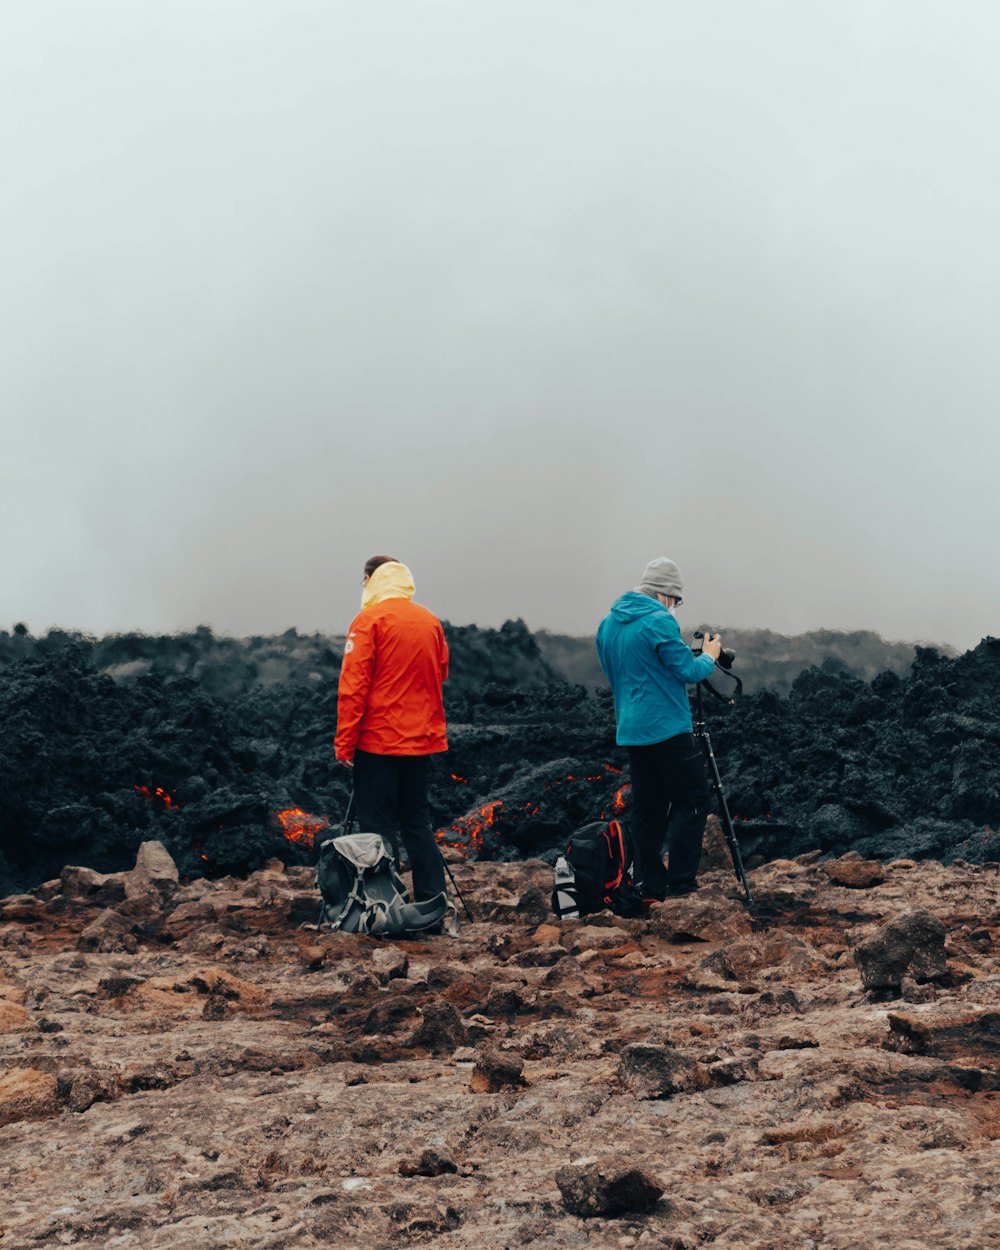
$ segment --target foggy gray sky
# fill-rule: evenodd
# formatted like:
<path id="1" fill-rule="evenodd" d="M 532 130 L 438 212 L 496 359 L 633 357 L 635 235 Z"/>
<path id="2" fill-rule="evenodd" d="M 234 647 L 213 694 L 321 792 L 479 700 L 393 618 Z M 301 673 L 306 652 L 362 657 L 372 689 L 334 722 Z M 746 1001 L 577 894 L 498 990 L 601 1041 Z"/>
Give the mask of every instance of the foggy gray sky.
<path id="1" fill-rule="evenodd" d="M 1000 628 L 997 546 L 998 424 L 1000 9 L 985 0 L 713 0 L 314 0 L 6 0 L 0 13 L 0 276 L 3 560 L 0 627 L 173 630 L 207 622 L 220 632 L 342 631 L 358 605 L 363 559 L 383 550 L 411 564 L 420 600 L 451 622 L 494 625 L 519 614 L 532 626 L 585 634 L 655 554 L 677 559 L 686 578 L 685 620 L 779 629 L 859 628 L 968 646 Z"/>

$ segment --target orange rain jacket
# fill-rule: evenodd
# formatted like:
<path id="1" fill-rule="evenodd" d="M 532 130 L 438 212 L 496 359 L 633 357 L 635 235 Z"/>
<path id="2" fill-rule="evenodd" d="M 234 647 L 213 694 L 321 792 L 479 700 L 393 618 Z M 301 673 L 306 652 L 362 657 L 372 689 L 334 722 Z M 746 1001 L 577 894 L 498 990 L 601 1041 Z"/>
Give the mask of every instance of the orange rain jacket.
<path id="1" fill-rule="evenodd" d="M 335 752 L 337 760 L 352 760 L 357 749 L 380 755 L 416 756 L 446 751 L 448 747 L 441 686 L 448 674 L 449 654 L 442 627 L 431 611 L 411 601 L 415 589 L 409 570 L 402 563 L 392 562 L 379 566 L 368 580 L 362 600 L 362 609 L 349 626 L 338 690 L 338 712 Z"/>

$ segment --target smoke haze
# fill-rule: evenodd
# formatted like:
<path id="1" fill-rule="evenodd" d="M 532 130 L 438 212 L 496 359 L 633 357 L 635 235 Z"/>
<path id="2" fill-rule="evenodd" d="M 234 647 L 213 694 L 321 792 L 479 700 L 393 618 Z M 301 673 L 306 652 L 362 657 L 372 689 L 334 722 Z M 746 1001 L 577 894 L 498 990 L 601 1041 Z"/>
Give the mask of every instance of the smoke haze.
<path id="1" fill-rule="evenodd" d="M 364 3 L 257 0 L 148 4 L 37 2 L 5 5 L 0 64 L 0 127 L 8 184 L 0 209 L 0 401 L 7 453 L 0 469 L 6 539 L 0 624 L 167 631 L 204 622 L 231 633 L 343 629 L 358 604 L 363 559 L 386 550 L 412 565 L 419 598 L 444 618 L 490 625 L 520 615 L 532 626 L 586 634 L 653 555 L 668 554 L 683 568 L 690 619 L 783 631 L 873 628 L 890 637 L 935 639 L 966 647 L 997 628 L 996 490 L 1000 377 L 995 349 L 1000 175 L 995 159 L 1000 16 L 992 4 L 848 0 L 835 4 L 573 0 L 368 0 Z"/>

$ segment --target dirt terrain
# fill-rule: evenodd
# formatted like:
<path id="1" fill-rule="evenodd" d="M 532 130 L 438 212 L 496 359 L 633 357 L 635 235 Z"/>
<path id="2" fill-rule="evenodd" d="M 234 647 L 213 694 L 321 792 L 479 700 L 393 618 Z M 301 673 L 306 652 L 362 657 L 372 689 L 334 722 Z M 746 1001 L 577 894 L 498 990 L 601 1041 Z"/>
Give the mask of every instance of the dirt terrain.
<path id="1" fill-rule="evenodd" d="M 767 863 L 750 874 L 758 909 L 750 916 L 718 852 L 696 895 L 655 907 L 645 921 L 603 915 L 555 924 L 547 910 L 552 871 L 542 862 L 452 864 L 475 917 L 456 938 L 386 941 L 310 930 L 318 909 L 309 869 L 271 862 L 248 878 L 181 882 L 162 846 L 145 843 L 135 870 L 109 875 L 66 867 L 58 880 L 0 902 L 0 1244 L 6 1250 L 61 1246 L 169 1248 L 453 1247 L 715 1247 L 726 1250 L 854 1250 L 858 1245 L 973 1250 L 1000 1243 L 1000 968 L 995 949 L 1000 921 L 997 866 L 804 857 Z"/>

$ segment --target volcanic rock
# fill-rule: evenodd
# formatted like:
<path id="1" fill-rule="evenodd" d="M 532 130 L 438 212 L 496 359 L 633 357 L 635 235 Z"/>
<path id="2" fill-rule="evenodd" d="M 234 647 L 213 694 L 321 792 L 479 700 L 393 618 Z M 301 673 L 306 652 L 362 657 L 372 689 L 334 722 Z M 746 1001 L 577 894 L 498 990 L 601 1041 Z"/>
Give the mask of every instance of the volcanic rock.
<path id="1" fill-rule="evenodd" d="M 410 1039 L 409 1045 L 427 1050 L 435 1055 L 448 1054 L 467 1043 L 467 1031 L 454 1007 L 448 1002 L 431 1002 L 424 1008 L 423 1017 Z"/>
<path id="2" fill-rule="evenodd" d="M 568 952 L 566 948 L 557 944 L 553 945 L 543 944 L 538 946 L 531 946 L 520 952 L 514 957 L 514 961 L 518 966 L 526 968 L 544 968 L 551 967 L 557 964 L 567 956 Z"/>
<path id="3" fill-rule="evenodd" d="M 60 1103 L 71 1111 L 81 1113 L 87 1110 L 97 1101 L 110 1101 L 118 1096 L 121 1092 L 117 1082 L 111 1074 L 99 1073 L 89 1070 L 60 1073 L 57 1083 L 57 1090 Z"/>
<path id="4" fill-rule="evenodd" d="M 253 1014 L 262 1010 L 266 1003 L 266 995 L 260 987 L 221 968 L 213 966 L 195 972 L 184 984 L 173 983 L 170 989 L 184 993 L 189 988 L 201 994 L 224 1001 L 232 1010 Z M 154 978 L 146 983 L 146 988 L 151 991 L 167 989 L 163 979 Z"/>
<path id="5" fill-rule="evenodd" d="M 551 906 L 549 894 L 536 886 L 532 886 L 521 894 L 516 905 L 516 912 L 528 921 L 540 924 L 548 918 L 551 912 Z"/>
<path id="6" fill-rule="evenodd" d="M 0 802 L 0 823 L 7 839 L 0 869 L 0 890 L 30 890 L 81 859 L 101 876 L 128 868 L 141 844 L 155 839 L 169 850 L 183 877 L 249 873 L 278 858 L 303 867 L 311 859 L 313 834 L 343 813 L 350 787 L 345 773 L 330 766 L 328 743 L 334 731 L 339 645 L 324 639 L 222 640 L 204 630 L 169 640 L 128 636 L 99 640 L 55 630 L 46 640 L 0 634 L 0 720 L 5 758 L 18 761 Z M 745 860 L 791 858 L 814 849 L 835 855 L 854 848 L 869 858 L 958 858 L 978 864 L 1000 860 L 995 818 L 1000 771 L 995 710 L 1000 696 L 1000 641 L 986 638 L 975 650 L 954 659 L 918 647 L 909 676 L 882 674 L 870 682 L 823 667 L 801 673 L 787 698 L 765 690 L 709 713 L 713 742 Z M 629 812 L 628 760 L 615 743 L 609 698 L 562 681 L 521 622 L 509 622 L 498 632 L 447 627 L 453 662 L 447 690 L 451 749 L 431 766 L 431 811 L 450 857 L 467 853 L 499 861 L 537 854 L 550 861 L 576 825 Z M 521 904 L 539 915 L 551 884 L 534 877 L 482 904 L 498 920 Z M 726 866 L 713 819 L 706 838 L 706 868 Z M 277 814 L 300 810 L 309 820 L 287 837 Z M 99 907 L 119 901 L 99 892 Z"/>
<path id="7" fill-rule="evenodd" d="M 569 947 L 570 953 L 577 954 L 584 951 L 607 950 L 625 945 L 630 939 L 629 933 L 616 925 L 600 926 L 589 923 L 577 928 L 568 923 L 567 930 L 570 936 Z"/>
<path id="8" fill-rule="evenodd" d="M 725 894 L 718 888 L 704 887 L 690 896 L 668 899 L 664 904 L 653 904 L 647 921 L 649 931 L 679 945 L 691 941 L 714 941 L 730 940 L 749 935 L 752 930 L 751 920 L 742 901 Z"/>
<path id="9" fill-rule="evenodd" d="M 21 921 L 36 922 L 41 919 L 44 909 L 44 901 L 34 894 L 14 894 L 0 900 L 0 922 L 8 922 Z"/>
<path id="10" fill-rule="evenodd" d="M 179 888 L 179 874 L 176 864 L 163 844 L 158 841 L 142 842 L 139 848 L 134 869 L 124 875 L 126 897 L 130 897 L 154 893 L 164 900 L 173 896 Z"/>
<path id="11" fill-rule="evenodd" d="M 727 869 L 731 864 L 731 853 L 720 818 L 712 811 L 708 816 L 704 832 L 701 863 L 701 870 L 707 870 L 715 868 Z"/>
<path id="12" fill-rule="evenodd" d="M 451 1154 L 446 1152 L 442 1152 L 432 1147 L 423 1149 L 418 1159 L 401 1161 L 399 1168 L 400 1175 L 408 1177 L 415 1176 L 435 1177 L 458 1172 L 458 1166 Z"/>
<path id="13" fill-rule="evenodd" d="M 575 1162 L 558 1170 L 554 1176 L 566 1208 L 575 1215 L 582 1217 L 606 1216 L 611 1217 L 629 1214 L 643 1214 L 653 1210 L 664 1192 L 663 1186 L 646 1170 L 625 1166 L 615 1162 L 588 1159 Z"/>
<path id="14" fill-rule="evenodd" d="M 68 866 L 62 869 L 59 880 L 59 891 L 64 898 L 76 900 L 107 908 L 125 899 L 126 894 L 125 873 L 102 874 L 84 866 Z"/>
<path id="15" fill-rule="evenodd" d="M 165 919 L 165 936 L 170 940 L 177 941 L 197 930 L 205 924 L 217 918 L 215 907 L 212 902 L 204 898 L 196 898 L 181 903 L 173 908 Z"/>
<path id="16" fill-rule="evenodd" d="M 487 1048 L 480 1052 L 474 1067 L 469 1088 L 475 1093 L 496 1093 L 505 1087 L 515 1087 L 523 1084 L 524 1059 L 518 1054 Z"/>
<path id="17" fill-rule="evenodd" d="M 396 1032 L 400 1024 L 414 1017 L 419 1012 L 414 999 L 400 995 L 394 995 L 377 1003 L 368 1014 L 364 1022 L 363 1032 L 370 1035 L 392 1033 Z"/>
<path id="18" fill-rule="evenodd" d="M 945 926 L 937 917 L 922 909 L 910 909 L 868 937 L 864 937 L 851 950 L 864 987 L 869 990 L 899 990 L 904 976 L 908 975 L 919 983 L 941 979 L 947 976 L 948 968 L 945 950 Z"/>
<path id="19" fill-rule="evenodd" d="M 315 945 L 304 945 L 299 948 L 299 956 L 305 967 L 312 971 L 318 970 L 324 964 L 326 956 L 326 947 Z"/>
<path id="20" fill-rule="evenodd" d="M 714 972 L 726 980 L 746 982 L 757 972 L 773 963 L 779 963 L 780 959 L 769 959 L 761 942 L 754 939 L 742 939 L 724 945 L 707 956 L 700 962 L 699 967 L 707 971 Z"/>
<path id="21" fill-rule="evenodd" d="M 138 949 L 137 941 L 131 932 L 131 920 L 112 909 L 105 909 L 81 931 L 76 943 L 78 950 L 107 952 L 120 951 L 134 951 Z"/>
<path id="22" fill-rule="evenodd" d="M 388 1207 L 386 1212 L 397 1228 L 399 1233 L 408 1238 L 435 1236 L 452 1232 L 459 1228 L 462 1222 L 461 1213 L 451 1206 L 405 1203 L 393 1203 Z"/>
<path id="23" fill-rule="evenodd" d="M 890 1034 L 884 1045 L 905 1054 L 933 1055 L 959 1061 L 974 1057 L 995 1065 L 1000 1059 L 1000 1012 L 992 1010 L 956 1015 L 951 1012 L 920 1018 L 910 1014 L 888 1013 Z"/>
<path id="24" fill-rule="evenodd" d="M 825 862 L 822 866 L 824 871 L 833 883 L 855 889 L 867 889 L 883 884 L 886 878 L 882 864 L 877 860 L 865 860 L 858 856 L 850 857 L 846 855 L 837 860 Z"/>
<path id="25" fill-rule="evenodd" d="M 636 1043 L 624 1048 L 618 1070 L 618 1080 L 637 1099 L 659 1099 L 680 1093 L 705 1088 L 710 1084 L 710 1077 L 702 1064 L 670 1047 L 659 1045 Z"/>
<path id="26" fill-rule="evenodd" d="M 517 988 L 510 986 L 498 987 L 491 989 L 486 1005 L 486 1015 L 493 1017 L 503 1017 L 526 1013 L 533 1009 L 533 1003 L 529 1002 Z"/>
<path id="27" fill-rule="evenodd" d="M 139 890 L 134 886 L 132 894 L 114 908 L 116 913 L 134 927 L 158 925 L 163 916 L 163 900 L 159 893 L 149 888 Z"/>
<path id="28" fill-rule="evenodd" d="M 376 976 L 381 984 L 388 985 L 390 981 L 398 979 L 406 980 L 409 970 L 409 959 L 406 952 L 393 947 L 386 946 L 378 948 L 372 952 L 368 965 L 369 970 Z"/>
<path id="29" fill-rule="evenodd" d="M 53 1074 L 30 1068 L 13 1068 L 0 1075 L 0 1126 L 21 1120 L 36 1119 L 55 1114 L 57 1110 L 57 1081 Z"/>

